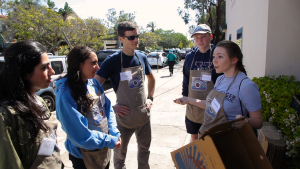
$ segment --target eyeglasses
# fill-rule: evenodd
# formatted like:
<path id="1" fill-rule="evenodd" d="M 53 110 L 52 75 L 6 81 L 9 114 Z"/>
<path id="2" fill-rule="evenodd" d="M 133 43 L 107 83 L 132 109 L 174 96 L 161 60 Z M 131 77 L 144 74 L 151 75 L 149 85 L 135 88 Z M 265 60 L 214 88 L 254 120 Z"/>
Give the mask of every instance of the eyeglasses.
<path id="1" fill-rule="evenodd" d="M 135 35 L 137 36 L 123 36 L 125 37 L 129 40 L 131 41 L 135 39 L 135 38 L 139 38 L 139 35 Z"/>

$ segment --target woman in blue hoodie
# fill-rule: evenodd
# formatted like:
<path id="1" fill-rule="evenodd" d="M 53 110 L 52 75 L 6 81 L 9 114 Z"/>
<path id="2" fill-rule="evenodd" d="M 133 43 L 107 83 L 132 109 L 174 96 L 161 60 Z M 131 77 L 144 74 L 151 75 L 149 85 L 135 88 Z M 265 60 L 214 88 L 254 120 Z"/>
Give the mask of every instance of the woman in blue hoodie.
<path id="1" fill-rule="evenodd" d="M 74 169 L 79 168 L 101 168 L 105 169 L 109 168 L 110 154 L 110 149 L 117 148 L 121 145 L 120 133 L 117 127 L 116 118 L 109 99 L 105 96 L 104 91 L 101 85 L 94 77 L 96 73 L 99 69 L 97 56 L 92 49 L 84 46 L 78 46 L 71 50 L 67 57 L 68 68 L 66 76 L 55 83 L 56 88 L 55 92 L 56 98 L 56 107 L 57 119 L 61 122 L 62 128 L 67 133 L 67 138 L 65 144 L 66 148 L 69 152 L 69 159 L 72 161 Z M 92 160 L 96 158 L 98 160 Z"/>

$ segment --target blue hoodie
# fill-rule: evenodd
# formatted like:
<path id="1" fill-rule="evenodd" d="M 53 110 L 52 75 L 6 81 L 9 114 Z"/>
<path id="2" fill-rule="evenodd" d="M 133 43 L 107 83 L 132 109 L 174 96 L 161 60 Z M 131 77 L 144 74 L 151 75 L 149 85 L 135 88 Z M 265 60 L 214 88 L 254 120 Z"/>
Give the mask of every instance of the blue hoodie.
<path id="1" fill-rule="evenodd" d="M 65 146 L 68 151 L 74 156 L 78 158 L 82 158 L 80 150 L 78 147 L 91 150 L 100 149 L 104 147 L 114 148 L 120 136 L 120 132 L 117 128 L 116 117 L 110 101 L 105 95 L 105 102 L 106 116 L 108 121 L 109 135 L 104 133 L 88 129 L 88 122 L 87 118 L 82 115 L 77 109 L 77 105 L 75 101 L 71 95 L 71 90 L 68 85 L 67 78 L 63 78 L 55 82 L 56 90 L 55 89 L 56 101 L 56 111 L 57 119 L 61 122 L 62 128 L 67 134 L 67 138 L 65 142 Z M 100 83 L 95 79 L 89 79 L 86 85 L 93 87 L 97 94 L 99 88 L 102 94 L 104 91 Z"/>

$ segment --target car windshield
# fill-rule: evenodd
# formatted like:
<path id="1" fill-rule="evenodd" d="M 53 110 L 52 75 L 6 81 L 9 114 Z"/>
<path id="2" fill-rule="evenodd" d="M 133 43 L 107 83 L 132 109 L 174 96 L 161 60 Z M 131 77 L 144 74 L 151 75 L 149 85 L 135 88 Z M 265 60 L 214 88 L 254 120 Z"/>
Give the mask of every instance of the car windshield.
<path id="1" fill-rule="evenodd" d="M 110 52 L 100 52 L 97 54 L 98 58 L 98 61 L 104 61 L 106 58 L 108 56 L 116 52 L 114 51 Z"/>
<path id="2" fill-rule="evenodd" d="M 184 50 L 180 50 L 179 53 L 186 53 L 186 51 Z"/>

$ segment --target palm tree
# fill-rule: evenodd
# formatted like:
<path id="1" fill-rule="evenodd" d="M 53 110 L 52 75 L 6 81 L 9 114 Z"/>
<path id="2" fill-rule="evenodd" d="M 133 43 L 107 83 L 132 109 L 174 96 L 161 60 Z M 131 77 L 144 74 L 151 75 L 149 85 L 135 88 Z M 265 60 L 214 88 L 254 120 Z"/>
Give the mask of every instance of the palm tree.
<path id="1" fill-rule="evenodd" d="M 156 27 L 156 23 L 154 22 L 149 22 L 146 27 L 149 28 L 151 28 L 151 32 L 152 32 L 156 31 L 154 30 Z"/>
<path id="2" fill-rule="evenodd" d="M 51 1 L 52 0 L 47 0 L 47 2 L 48 8 L 54 10 L 54 11 L 57 10 L 57 7 L 55 7 L 55 2 Z"/>
<path id="3" fill-rule="evenodd" d="M 70 14 L 74 12 L 72 8 L 70 7 L 69 6 L 67 2 L 65 2 L 65 4 L 64 8 L 60 8 L 58 12 L 58 13 L 62 15 L 64 22 Z"/>

